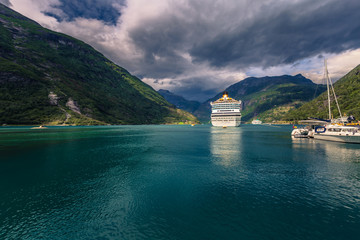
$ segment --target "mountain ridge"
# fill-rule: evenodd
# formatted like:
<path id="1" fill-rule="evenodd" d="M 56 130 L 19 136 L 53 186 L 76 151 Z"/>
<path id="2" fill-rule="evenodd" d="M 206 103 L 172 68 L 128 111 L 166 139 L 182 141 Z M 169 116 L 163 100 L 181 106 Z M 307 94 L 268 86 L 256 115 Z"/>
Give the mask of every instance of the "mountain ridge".
<path id="1" fill-rule="evenodd" d="M 259 78 L 255 77 L 249 77 L 230 86 L 224 90 L 228 92 L 229 96 L 237 100 L 241 100 L 243 104 L 242 115 L 242 121 L 249 121 L 253 118 L 258 118 L 264 121 L 269 122 L 276 120 L 280 120 L 285 113 L 291 109 L 299 106 L 314 97 L 317 87 L 319 92 L 324 91 L 325 90 L 324 86 L 315 84 L 311 80 L 306 78 L 300 74 L 293 76 L 289 75 L 275 76 L 268 76 Z M 201 104 L 199 108 L 193 114 L 203 121 L 208 121 L 210 116 L 210 102 L 215 100 L 221 97 L 222 91 L 212 98 Z"/>
<path id="2" fill-rule="evenodd" d="M 175 105 L 177 108 L 182 109 L 191 113 L 193 112 L 199 107 L 201 103 L 197 101 L 194 101 L 188 100 L 183 97 L 179 95 L 177 95 L 167 90 L 163 89 L 159 89 L 157 92 L 161 95 L 169 102 Z"/>

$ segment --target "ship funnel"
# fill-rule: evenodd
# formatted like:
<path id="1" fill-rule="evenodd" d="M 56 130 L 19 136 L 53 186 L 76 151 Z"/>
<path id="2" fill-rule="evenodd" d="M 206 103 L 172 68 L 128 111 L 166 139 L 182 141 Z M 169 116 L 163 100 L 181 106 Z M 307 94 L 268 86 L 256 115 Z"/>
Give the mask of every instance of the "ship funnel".
<path id="1" fill-rule="evenodd" d="M 228 98 L 228 92 L 226 91 L 223 92 L 223 97 L 224 99 Z"/>

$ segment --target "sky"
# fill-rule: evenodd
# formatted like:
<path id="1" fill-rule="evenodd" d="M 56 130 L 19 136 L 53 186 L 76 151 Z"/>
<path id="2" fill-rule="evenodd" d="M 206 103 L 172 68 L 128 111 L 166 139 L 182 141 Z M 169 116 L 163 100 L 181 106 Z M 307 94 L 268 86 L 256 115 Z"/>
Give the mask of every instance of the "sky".
<path id="1" fill-rule="evenodd" d="M 39 23 L 44 27 L 73 36 L 89 44 L 117 64 L 125 68 L 155 89 L 167 89 L 188 99 L 204 101 L 231 85 L 248 77 L 255 77 L 302 74 L 317 83 L 322 83 L 324 58 L 328 59 L 328 69 L 334 82 L 360 63 L 360 0 L 188 0 L 6 0 L 0 0 L 4 4 Z"/>

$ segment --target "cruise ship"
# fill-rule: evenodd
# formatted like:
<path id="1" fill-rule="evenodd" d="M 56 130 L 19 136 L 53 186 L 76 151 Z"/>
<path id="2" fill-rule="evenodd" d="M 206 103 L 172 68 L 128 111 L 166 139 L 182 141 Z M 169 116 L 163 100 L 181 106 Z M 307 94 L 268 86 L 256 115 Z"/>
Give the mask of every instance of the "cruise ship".
<path id="1" fill-rule="evenodd" d="M 226 91 L 223 93 L 223 97 L 213 102 L 209 102 L 212 108 L 211 118 L 211 122 L 213 126 L 228 127 L 232 126 L 236 127 L 240 125 L 241 123 L 241 101 L 238 101 L 229 97 L 227 92 Z"/>

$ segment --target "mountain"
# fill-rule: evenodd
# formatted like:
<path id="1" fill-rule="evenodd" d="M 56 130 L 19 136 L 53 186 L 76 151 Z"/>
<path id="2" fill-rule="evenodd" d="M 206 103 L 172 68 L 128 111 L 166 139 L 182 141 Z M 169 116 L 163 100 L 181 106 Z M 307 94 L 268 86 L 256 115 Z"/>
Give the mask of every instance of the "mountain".
<path id="1" fill-rule="evenodd" d="M 334 88 L 341 111 L 343 115 L 346 114 L 347 116 L 352 115 L 359 119 L 360 119 L 360 64 L 352 70 L 334 84 Z M 315 99 L 303 105 L 299 108 L 291 111 L 284 117 L 289 120 L 294 120 L 307 119 L 308 117 L 312 117 L 328 119 L 328 111 L 327 92 L 325 92 L 319 96 Z M 332 96 L 332 113 L 336 119 L 339 114 L 336 105 Z"/>
<path id="2" fill-rule="evenodd" d="M 254 118 L 260 119 L 264 122 L 269 122 L 275 120 L 279 120 L 291 109 L 295 108 L 312 99 L 325 90 L 325 86 L 315 84 L 310 80 L 299 74 L 295 76 L 285 75 L 281 76 L 254 78 L 256 77 L 250 77 L 232 85 L 224 90 L 229 93 L 229 96 L 237 100 L 242 100 L 243 104 L 242 111 L 242 121 L 249 121 Z M 201 105 L 194 113 L 200 120 L 205 121 L 209 120 L 211 110 L 210 106 L 210 102 L 222 97 L 222 92 L 221 92 Z"/>
<path id="3" fill-rule="evenodd" d="M 167 90 L 161 89 L 157 92 L 161 95 L 169 102 L 175 105 L 177 108 L 182 109 L 188 112 L 192 113 L 196 110 L 197 110 L 201 103 L 197 101 L 193 101 L 187 100 L 183 97 L 175 94 Z"/>
<path id="4" fill-rule="evenodd" d="M 113 63 L 91 47 L 83 42 L 72 37 L 43 28 L 39 24 L 0 4 L 0 124 L 9 124 L 147 124 L 170 123 L 185 121 L 196 121 L 195 117 L 190 114 L 176 108 L 149 86 L 123 68 Z"/>

